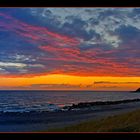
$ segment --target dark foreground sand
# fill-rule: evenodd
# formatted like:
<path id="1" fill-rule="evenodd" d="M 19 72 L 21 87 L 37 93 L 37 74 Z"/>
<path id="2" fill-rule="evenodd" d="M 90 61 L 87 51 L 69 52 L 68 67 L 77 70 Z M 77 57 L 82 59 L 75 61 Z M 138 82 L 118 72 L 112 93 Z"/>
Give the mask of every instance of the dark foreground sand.
<path id="1" fill-rule="evenodd" d="M 138 102 L 125 103 L 113 105 L 101 105 L 94 108 L 96 109 L 92 110 L 88 109 L 82 110 L 72 110 L 68 111 L 50 112 L 41 112 L 19 113 L 1 113 L 0 116 L 0 132 L 39 132 L 48 130 L 46 129 L 54 128 L 58 128 L 68 126 L 72 124 L 77 124 L 84 121 L 89 120 L 95 120 L 100 119 L 105 117 L 132 111 L 139 109 L 140 109 L 140 101 Z"/>

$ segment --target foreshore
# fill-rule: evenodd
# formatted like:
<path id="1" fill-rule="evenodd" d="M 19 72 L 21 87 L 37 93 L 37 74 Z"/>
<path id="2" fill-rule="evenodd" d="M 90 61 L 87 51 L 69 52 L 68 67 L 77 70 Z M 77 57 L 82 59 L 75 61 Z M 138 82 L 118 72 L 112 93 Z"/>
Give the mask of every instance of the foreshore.
<path id="1" fill-rule="evenodd" d="M 34 112 L 14 113 L 5 113 L 1 112 L 0 115 L 0 132 L 44 132 L 48 130 L 49 129 L 62 128 L 66 126 L 68 126 L 90 120 L 98 120 L 106 117 L 124 113 L 133 111 L 139 109 L 140 109 L 140 102 L 139 100 L 135 101 L 137 100 L 133 101 L 131 101 L 116 103 L 118 104 L 112 103 L 114 104 L 98 105 L 94 105 L 94 107 L 93 109 L 89 108 L 84 108 L 80 109 L 63 111 L 49 112 Z"/>

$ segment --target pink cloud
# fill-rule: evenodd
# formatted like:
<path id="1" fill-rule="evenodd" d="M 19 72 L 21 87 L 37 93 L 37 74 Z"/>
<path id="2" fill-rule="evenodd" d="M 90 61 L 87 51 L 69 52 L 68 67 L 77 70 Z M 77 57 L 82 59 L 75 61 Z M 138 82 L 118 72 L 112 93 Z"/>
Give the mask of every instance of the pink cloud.
<path id="1" fill-rule="evenodd" d="M 0 27 L 6 30 L 11 31 L 31 42 L 37 44 L 39 49 L 47 54 L 47 52 L 51 54 L 51 57 L 47 55 L 45 56 L 40 56 L 39 60 L 44 61 L 42 62 L 47 62 L 46 67 L 49 65 L 52 69 L 48 72 L 44 72 L 41 74 L 48 74 L 52 73 L 76 75 L 87 76 L 133 76 L 135 75 L 140 76 L 140 74 L 139 67 L 134 67 L 136 66 L 132 64 L 135 63 L 139 64 L 140 62 L 140 61 L 139 57 L 132 57 L 130 56 L 135 56 L 138 52 L 139 42 L 136 40 L 130 41 L 129 44 L 123 44 L 123 46 L 119 46 L 119 48 L 112 49 L 105 51 L 100 48 L 94 47 L 90 49 L 85 50 L 81 50 L 79 46 L 80 46 L 80 41 L 76 38 L 74 38 L 67 36 L 54 32 L 53 32 L 46 28 L 45 27 L 35 26 L 22 22 L 8 15 L 1 13 L 0 14 L 0 15 L 2 19 L 0 19 Z M 35 74 L 40 76 L 40 73 Z M 27 74 L 24 75 L 28 75 L 28 72 Z M 125 57 L 123 56 L 126 55 Z"/>

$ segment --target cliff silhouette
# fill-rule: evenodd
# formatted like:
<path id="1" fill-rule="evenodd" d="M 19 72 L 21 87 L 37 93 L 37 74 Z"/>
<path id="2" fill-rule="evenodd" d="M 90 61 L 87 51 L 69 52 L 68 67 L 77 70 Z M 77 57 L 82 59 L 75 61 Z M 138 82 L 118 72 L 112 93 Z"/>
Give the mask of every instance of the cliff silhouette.
<path id="1" fill-rule="evenodd" d="M 139 88 L 134 92 L 140 92 L 140 88 Z"/>

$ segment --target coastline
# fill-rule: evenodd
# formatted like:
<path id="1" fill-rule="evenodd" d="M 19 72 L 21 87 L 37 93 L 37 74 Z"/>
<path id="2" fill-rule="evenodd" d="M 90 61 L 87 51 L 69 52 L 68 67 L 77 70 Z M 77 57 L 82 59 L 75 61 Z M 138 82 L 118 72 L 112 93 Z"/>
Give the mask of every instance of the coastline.
<path id="1" fill-rule="evenodd" d="M 3 113 L 1 111 L 0 116 L 0 132 L 45 132 L 50 129 L 61 128 L 72 125 L 78 124 L 85 121 L 93 120 L 97 120 L 108 117 L 108 116 L 112 116 L 124 113 L 130 112 L 135 110 L 140 109 L 140 101 L 131 101 L 131 102 L 115 104 L 111 104 L 101 105 L 94 106 L 94 109 L 89 108 L 85 108 L 78 110 L 57 111 L 55 112 L 33 112 L 13 113 L 9 113 L 11 112 Z"/>
<path id="2" fill-rule="evenodd" d="M 103 101 L 89 102 L 82 102 L 77 104 L 73 104 L 69 106 L 64 106 L 62 109 L 66 110 L 64 109 L 69 110 L 82 109 L 87 108 L 94 109 L 94 107 L 97 107 L 103 105 L 112 105 L 123 104 L 121 103 L 126 104 L 124 103 L 138 102 L 140 101 L 140 99 L 129 99 L 125 100 L 113 101 Z"/>

